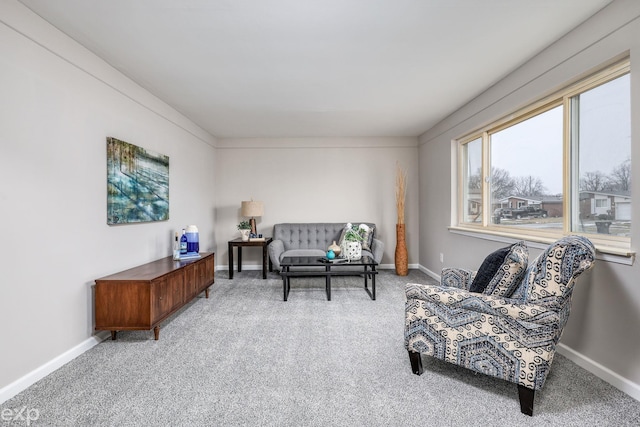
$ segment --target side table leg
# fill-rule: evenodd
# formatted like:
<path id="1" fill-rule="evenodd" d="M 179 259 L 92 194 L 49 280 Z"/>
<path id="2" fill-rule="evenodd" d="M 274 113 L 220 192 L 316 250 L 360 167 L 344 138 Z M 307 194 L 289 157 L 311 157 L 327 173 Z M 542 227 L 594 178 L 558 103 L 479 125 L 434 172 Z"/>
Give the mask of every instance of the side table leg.
<path id="1" fill-rule="evenodd" d="M 228 267 L 229 279 L 233 279 L 233 273 L 234 269 L 233 262 L 233 246 L 230 242 L 228 245 Z"/>
<path id="2" fill-rule="evenodd" d="M 267 278 L 267 272 L 266 274 L 267 265 L 267 261 L 268 255 L 267 250 L 267 246 L 265 243 L 263 246 L 262 268 L 263 276 L 262 278 L 265 279 Z"/>
<path id="3" fill-rule="evenodd" d="M 242 246 L 238 246 L 237 249 L 238 267 L 238 272 L 241 272 L 242 270 Z"/>

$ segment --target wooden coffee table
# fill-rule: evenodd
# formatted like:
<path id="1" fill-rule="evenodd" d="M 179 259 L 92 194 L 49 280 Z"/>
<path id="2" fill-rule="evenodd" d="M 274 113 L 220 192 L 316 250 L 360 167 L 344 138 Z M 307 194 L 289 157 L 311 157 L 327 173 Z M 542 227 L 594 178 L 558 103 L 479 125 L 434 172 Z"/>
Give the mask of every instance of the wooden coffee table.
<path id="1" fill-rule="evenodd" d="M 321 276 L 325 277 L 327 300 L 331 301 L 331 276 L 364 276 L 364 289 L 374 301 L 376 297 L 375 278 L 378 273 L 376 270 L 377 262 L 370 257 L 364 256 L 360 260 L 341 263 L 330 263 L 322 262 L 323 257 L 313 256 L 305 256 L 303 257 L 284 257 L 281 263 L 281 275 L 283 279 L 283 289 L 284 301 L 287 301 L 290 288 L 290 281 L 291 277 L 300 277 Z M 362 269 L 348 269 L 344 267 L 362 267 Z M 368 281 L 371 277 L 371 291 L 368 287 Z M 296 267 L 292 271 L 291 267 Z"/>

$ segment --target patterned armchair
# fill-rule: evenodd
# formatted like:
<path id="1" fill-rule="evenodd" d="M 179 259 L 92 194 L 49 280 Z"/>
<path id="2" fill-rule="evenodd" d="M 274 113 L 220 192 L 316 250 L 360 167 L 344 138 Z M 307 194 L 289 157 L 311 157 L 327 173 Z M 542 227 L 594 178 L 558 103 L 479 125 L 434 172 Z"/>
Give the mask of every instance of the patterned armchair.
<path id="1" fill-rule="evenodd" d="M 469 292 L 469 288 L 475 276 L 475 272 L 458 269 L 444 269 L 441 278 L 442 285 L 406 284 L 405 328 L 405 346 L 408 351 L 413 372 L 419 376 L 423 371 L 421 354 L 431 356 L 484 374 L 516 383 L 518 387 L 521 412 L 532 416 L 535 391 L 542 388 L 554 357 L 555 349 L 569 316 L 572 291 L 576 278 L 594 265 L 595 249 L 588 239 L 578 236 L 567 236 L 553 243 L 527 268 L 524 276 L 509 296 Z"/>

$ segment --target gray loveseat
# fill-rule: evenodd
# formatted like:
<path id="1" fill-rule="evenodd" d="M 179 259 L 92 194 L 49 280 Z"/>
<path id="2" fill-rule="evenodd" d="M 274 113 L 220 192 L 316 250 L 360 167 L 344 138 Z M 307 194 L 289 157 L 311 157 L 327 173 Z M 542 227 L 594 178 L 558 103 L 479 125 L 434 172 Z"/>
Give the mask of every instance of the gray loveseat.
<path id="1" fill-rule="evenodd" d="M 280 261 L 286 256 L 324 256 L 328 248 L 334 241 L 339 245 L 339 240 L 346 223 L 282 223 L 274 225 L 273 236 L 273 241 L 268 247 L 269 255 L 274 267 L 280 271 Z M 374 236 L 370 251 L 363 248 L 362 255 L 371 257 L 380 264 L 383 254 L 385 244 L 376 238 L 375 224 L 364 223 L 374 228 Z M 361 224 L 359 221 L 351 224 Z"/>

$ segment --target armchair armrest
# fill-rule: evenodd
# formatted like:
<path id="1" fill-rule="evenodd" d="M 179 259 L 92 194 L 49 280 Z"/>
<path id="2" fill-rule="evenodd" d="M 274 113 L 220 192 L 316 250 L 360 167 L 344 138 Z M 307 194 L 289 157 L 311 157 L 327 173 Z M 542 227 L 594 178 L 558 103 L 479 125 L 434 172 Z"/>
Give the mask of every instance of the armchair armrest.
<path id="1" fill-rule="evenodd" d="M 441 283 L 445 286 L 468 290 L 477 272 L 478 271 L 474 271 L 460 268 L 443 268 L 441 275 Z"/>
<path id="2" fill-rule="evenodd" d="M 478 312 L 501 317 L 508 317 L 518 321 L 535 323 L 540 325 L 559 324 L 561 320 L 560 315 L 555 311 L 547 307 L 536 304 L 523 302 L 518 300 L 470 292 L 466 290 L 449 287 L 408 283 L 405 289 L 407 300 L 413 299 L 426 301 L 437 304 L 446 306 L 452 309 L 461 309 Z"/>
<path id="3" fill-rule="evenodd" d="M 280 269 L 280 265 L 281 255 L 285 252 L 284 246 L 284 242 L 279 239 L 274 239 L 268 247 L 269 256 L 271 260 L 274 267 L 279 271 Z"/>

